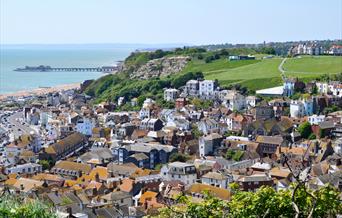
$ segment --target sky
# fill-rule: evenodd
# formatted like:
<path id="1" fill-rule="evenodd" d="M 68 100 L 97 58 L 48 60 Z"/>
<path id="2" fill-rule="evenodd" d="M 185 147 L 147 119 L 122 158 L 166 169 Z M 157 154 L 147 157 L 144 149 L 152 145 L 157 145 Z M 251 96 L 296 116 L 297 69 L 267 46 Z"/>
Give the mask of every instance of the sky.
<path id="1" fill-rule="evenodd" d="M 111 43 L 142 43 L 146 44 L 185 43 L 198 45 L 205 44 L 230 43 L 255 43 L 275 41 L 313 40 L 320 39 L 342 39 L 342 0 L 220 0 L 0 0 L 0 44 L 58 44 Z"/>

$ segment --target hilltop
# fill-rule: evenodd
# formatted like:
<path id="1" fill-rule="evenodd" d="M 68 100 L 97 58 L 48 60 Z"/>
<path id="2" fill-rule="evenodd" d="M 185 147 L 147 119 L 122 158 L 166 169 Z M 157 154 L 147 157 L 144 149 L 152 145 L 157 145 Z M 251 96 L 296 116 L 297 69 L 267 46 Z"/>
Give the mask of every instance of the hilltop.
<path id="1" fill-rule="evenodd" d="M 246 88 L 252 92 L 256 90 L 277 86 L 282 84 L 281 72 L 279 68 L 284 58 L 284 57 L 274 55 L 275 51 L 271 48 L 260 48 L 256 49 L 248 48 L 235 48 L 210 51 L 203 48 L 179 48 L 169 51 L 157 50 L 153 52 L 133 52 L 124 62 L 123 71 L 116 75 L 108 75 L 93 82 L 85 92 L 94 97 L 99 101 L 109 99 L 116 100 L 119 96 L 134 97 L 139 97 L 142 93 L 146 96 L 153 96 L 158 98 L 162 96 L 162 89 L 174 85 L 169 81 L 178 80 L 183 77 L 192 79 L 191 73 L 201 73 L 205 79 L 218 80 L 221 86 L 226 87 L 239 84 L 238 85 Z M 286 58 L 282 67 L 287 77 L 295 77 L 307 81 L 319 78 L 324 75 L 342 73 L 342 56 L 299 56 L 297 57 Z M 254 55 L 256 60 L 229 60 L 230 55 Z"/>

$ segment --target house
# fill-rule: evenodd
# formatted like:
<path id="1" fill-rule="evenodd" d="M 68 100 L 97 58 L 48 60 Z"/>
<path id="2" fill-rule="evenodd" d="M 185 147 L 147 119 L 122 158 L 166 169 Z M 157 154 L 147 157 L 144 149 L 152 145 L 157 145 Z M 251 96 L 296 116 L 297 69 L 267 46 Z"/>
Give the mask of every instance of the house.
<path id="1" fill-rule="evenodd" d="M 202 80 L 204 81 L 199 81 L 199 94 L 200 98 L 205 99 L 212 99 L 215 95 L 216 85 L 215 81 L 211 80 Z"/>
<path id="2" fill-rule="evenodd" d="M 255 60 L 255 56 L 247 55 L 239 55 L 235 56 L 229 56 L 229 60 L 231 61 L 238 60 Z"/>
<path id="3" fill-rule="evenodd" d="M 332 45 L 329 50 L 328 53 L 332 55 L 342 55 L 342 45 Z"/>
<path id="4" fill-rule="evenodd" d="M 318 138 L 324 138 L 326 136 L 330 136 L 332 132 L 335 128 L 335 124 L 331 121 L 324 121 L 318 124 L 315 124 L 311 126 L 312 131 L 316 136 Z"/>
<path id="5" fill-rule="evenodd" d="M 313 114 L 313 100 L 311 99 L 303 99 L 301 100 L 292 100 L 290 106 L 290 113 L 291 117 L 297 118 L 305 116 L 309 116 Z"/>
<path id="6" fill-rule="evenodd" d="M 133 163 L 138 167 L 141 168 L 150 168 L 150 157 L 148 156 L 144 153 L 135 153 L 131 155 L 126 159 L 126 162 Z"/>
<path id="7" fill-rule="evenodd" d="M 271 177 L 266 174 L 252 174 L 254 175 L 246 176 L 242 176 L 236 180 L 239 185 L 241 190 L 246 191 L 253 192 L 257 190 L 259 188 L 263 186 L 272 186 L 274 185 L 273 180 Z"/>
<path id="8" fill-rule="evenodd" d="M 308 122 L 312 125 L 317 125 L 325 121 L 325 115 L 318 115 L 314 114 L 308 117 Z"/>
<path id="9" fill-rule="evenodd" d="M 94 123 L 92 119 L 90 118 L 85 117 L 78 119 L 78 120 L 76 124 L 76 131 L 86 136 L 90 136 L 92 135 L 92 131 L 94 127 Z"/>
<path id="10" fill-rule="evenodd" d="M 69 161 L 58 161 L 55 166 L 51 169 L 51 173 L 57 174 L 62 176 L 79 177 L 83 174 L 89 174 L 91 170 L 91 166 L 87 164 L 78 163 Z"/>
<path id="11" fill-rule="evenodd" d="M 273 110 L 272 106 L 265 104 L 261 105 L 259 105 L 255 107 L 254 112 L 254 114 L 253 114 L 256 120 L 264 120 L 274 118 L 275 114 L 274 113 L 274 108 Z"/>
<path id="12" fill-rule="evenodd" d="M 255 141 L 260 144 L 259 145 L 257 151 L 261 157 L 265 157 L 267 156 L 271 157 L 273 155 L 277 152 L 278 147 L 281 147 L 285 143 L 282 137 L 280 136 L 257 136 Z"/>
<path id="13" fill-rule="evenodd" d="M 13 185 L 11 186 L 13 187 L 21 192 L 26 193 L 31 193 L 37 189 L 42 187 L 44 183 L 43 181 L 39 181 L 27 178 L 20 177 L 22 178 L 17 179 Z"/>
<path id="14" fill-rule="evenodd" d="M 255 96 L 247 96 L 246 99 L 246 104 L 248 108 L 252 108 L 255 107 L 257 102 L 258 102 L 258 98 Z"/>
<path id="15" fill-rule="evenodd" d="M 199 93 L 199 81 L 197 80 L 189 80 L 186 84 L 185 88 L 187 95 L 191 96 L 192 97 L 197 97 Z"/>
<path id="16" fill-rule="evenodd" d="M 83 154 L 77 158 L 77 162 L 87 164 L 100 165 L 104 165 L 109 163 L 114 160 L 114 157 L 111 150 L 107 148 L 96 148 L 98 149 L 93 149 L 90 151 Z"/>
<path id="17" fill-rule="evenodd" d="M 164 99 L 165 101 L 169 101 L 174 102 L 177 98 L 179 94 L 179 90 L 173 88 L 169 88 L 169 89 L 164 90 Z"/>
<path id="18" fill-rule="evenodd" d="M 113 177 L 120 177 L 124 178 L 129 177 L 136 172 L 139 168 L 135 165 L 133 163 L 119 164 L 112 162 L 107 165 L 108 173 Z"/>
<path id="19" fill-rule="evenodd" d="M 175 108 L 178 109 L 182 108 L 187 105 L 187 101 L 186 98 L 178 98 L 176 99 Z"/>
<path id="20" fill-rule="evenodd" d="M 189 186 L 195 183 L 197 179 L 197 175 L 195 166 L 193 164 L 178 162 L 172 162 L 174 163 L 169 163 L 163 166 L 160 171 L 161 175 L 164 179 L 168 181 L 175 180 L 181 181 L 183 183 L 187 186 Z"/>
<path id="21" fill-rule="evenodd" d="M 119 164 L 130 163 L 134 159 L 133 163 L 140 165 L 141 160 L 144 167 L 148 168 L 153 169 L 156 165 L 161 163 L 163 164 L 167 163 L 171 154 L 176 152 L 178 150 L 172 146 L 159 144 L 155 143 L 133 143 L 135 144 L 125 145 L 115 149 L 114 152 L 117 156 Z M 132 156 L 133 154 L 137 154 L 142 152 L 142 154 Z M 147 165 L 147 160 L 145 156 L 149 157 L 148 158 L 148 163 Z"/>
<path id="22" fill-rule="evenodd" d="M 113 204 L 111 205 L 117 204 L 115 205 L 121 206 L 125 205 L 128 206 L 132 206 L 133 204 L 132 195 L 129 194 L 129 193 L 122 191 L 115 191 L 110 193 L 109 193 L 100 197 L 100 201 L 103 203 L 108 204 Z"/>
<path id="23" fill-rule="evenodd" d="M 146 118 L 142 120 L 140 124 L 140 129 L 142 130 L 157 131 L 161 130 L 164 125 L 162 121 L 163 120 L 161 120 L 157 118 Z"/>
<path id="24" fill-rule="evenodd" d="M 328 85 L 328 83 L 326 82 L 316 82 L 317 92 L 321 94 L 328 94 L 329 90 L 330 92 Z"/>
<path id="25" fill-rule="evenodd" d="M 225 96 L 222 104 L 229 109 L 233 111 L 235 111 L 233 110 L 239 111 L 245 108 L 246 106 L 246 101 L 245 97 L 236 91 L 231 91 L 229 92 L 228 92 L 226 96 Z"/>
<path id="26" fill-rule="evenodd" d="M 40 159 L 44 159 L 56 161 L 64 158 L 83 148 L 86 145 L 87 141 L 86 137 L 80 133 L 73 133 L 65 138 L 60 140 L 56 143 L 51 145 L 46 148 L 43 148 L 43 152 L 39 153 L 39 157 Z"/>
<path id="27" fill-rule="evenodd" d="M 24 164 L 18 165 L 11 167 L 5 168 L 5 174 L 34 174 L 42 172 L 42 166 L 40 164 L 32 163 L 28 163 Z"/>
<path id="28" fill-rule="evenodd" d="M 221 146 L 221 141 L 222 143 L 223 138 L 220 134 L 216 133 L 211 133 L 211 134 L 199 138 L 199 152 L 201 157 L 203 157 L 209 155 L 213 155 L 216 149 L 217 148 Z"/>
<path id="29" fill-rule="evenodd" d="M 234 177 L 225 175 L 219 172 L 208 172 L 201 177 L 201 180 L 202 184 L 205 184 L 224 189 L 227 189 L 229 183 L 233 182 L 233 178 Z"/>
<path id="30" fill-rule="evenodd" d="M 273 135 L 289 135 L 293 128 L 293 121 L 287 117 L 282 117 L 280 121 L 277 120 L 273 118 L 274 119 L 261 120 L 257 120 L 247 125 L 243 132 L 244 137 L 245 136 L 262 135 L 268 136 Z"/>
<path id="31" fill-rule="evenodd" d="M 213 132 L 217 132 L 219 131 L 219 127 L 218 122 L 213 119 L 208 118 L 204 118 L 199 122 L 198 123 L 198 130 L 202 132 L 204 134 L 208 134 Z"/>
<path id="32" fill-rule="evenodd" d="M 163 207 L 164 207 L 164 205 L 158 202 L 162 200 L 161 198 L 161 194 L 158 192 L 150 191 L 146 191 L 144 192 L 143 192 L 139 200 L 139 204 L 145 208 L 147 210 L 153 209 L 157 209 Z"/>
<path id="33" fill-rule="evenodd" d="M 207 191 L 211 195 L 225 201 L 231 200 L 230 199 L 231 194 L 229 190 L 217 187 L 211 185 L 196 183 L 197 184 L 192 184 L 186 191 L 187 195 L 191 196 L 192 199 L 196 201 L 199 201 L 203 200 L 205 196 L 204 197 L 203 191 Z"/>
<path id="34" fill-rule="evenodd" d="M 227 116 L 226 120 L 228 129 L 230 131 L 237 132 L 241 132 L 245 127 L 247 123 L 247 118 L 246 118 L 241 114 L 235 113 L 231 113 L 231 114 Z"/>
<path id="35" fill-rule="evenodd" d="M 295 83 L 294 81 L 290 79 L 286 79 L 284 83 L 284 89 L 283 96 L 289 97 L 293 95 L 294 93 Z"/>

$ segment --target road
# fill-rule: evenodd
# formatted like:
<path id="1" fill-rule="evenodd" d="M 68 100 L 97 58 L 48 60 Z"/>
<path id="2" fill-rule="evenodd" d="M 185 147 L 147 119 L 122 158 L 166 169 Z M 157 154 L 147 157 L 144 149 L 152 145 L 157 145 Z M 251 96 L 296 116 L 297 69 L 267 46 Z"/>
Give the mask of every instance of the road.
<path id="1" fill-rule="evenodd" d="M 21 112 L 17 112 L 7 118 L 8 122 L 12 125 L 13 125 L 11 129 L 14 136 L 16 138 L 21 135 L 26 134 L 30 134 L 30 132 L 34 131 L 35 133 L 34 129 L 30 128 L 29 125 L 23 125 L 22 123 L 23 117 L 23 113 Z"/>
<path id="2" fill-rule="evenodd" d="M 283 66 L 285 63 L 287 59 L 288 58 L 284 58 L 278 67 L 278 69 L 281 73 L 282 79 L 285 80 L 286 79 L 285 72 L 286 72 L 283 67 Z"/>

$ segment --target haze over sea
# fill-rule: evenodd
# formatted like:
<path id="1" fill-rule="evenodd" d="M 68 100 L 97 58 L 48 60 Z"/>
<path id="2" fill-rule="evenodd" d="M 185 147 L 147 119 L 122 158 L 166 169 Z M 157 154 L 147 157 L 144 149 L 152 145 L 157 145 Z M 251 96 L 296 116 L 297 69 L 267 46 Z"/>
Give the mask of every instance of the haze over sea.
<path id="1" fill-rule="evenodd" d="M 41 87 L 50 87 L 58 85 L 81 82 L 87 79 L 96 79 L 104 74 L 101 72 L 18 72 L 12 70 L 28 66 L 48 65 L 52 67 L 92 67 L 111 66 L 117 63 L 117 61 L 124 60 L 132 51 L 141 46 L 132 44 L 130 45 L 110 44 L 112 45 L 101 44 L 99 45 L 1 45 L 0 50 L 0 94 L 17 92 L 18 91 L 35 89 Z"/>

